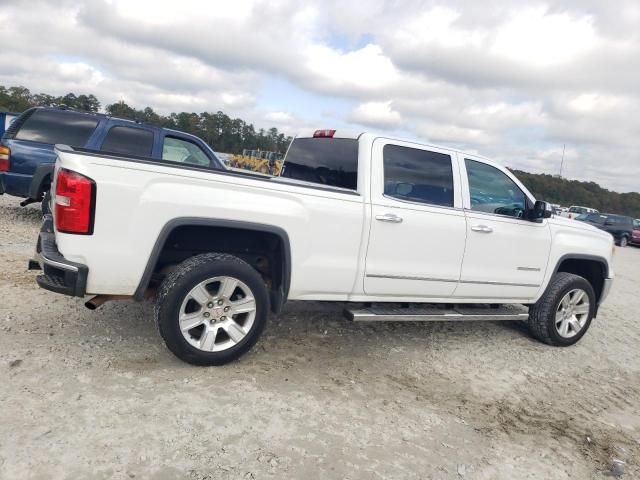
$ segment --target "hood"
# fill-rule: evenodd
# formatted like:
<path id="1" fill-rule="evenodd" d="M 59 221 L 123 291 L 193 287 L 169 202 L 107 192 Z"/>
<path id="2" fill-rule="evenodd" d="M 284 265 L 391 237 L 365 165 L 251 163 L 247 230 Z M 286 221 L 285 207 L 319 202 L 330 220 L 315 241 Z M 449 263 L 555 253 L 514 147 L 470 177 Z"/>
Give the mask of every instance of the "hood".
<path id="1" fill-rule="evenodd" d="M 567 227 L 590 232 L 597 234 L 604 237 L 610 238 L 611 234 L 605 231 L 600 229 L 593 225 L 589 223 L 573 219 L 570 219 L 555 215 L 549 219 L 549 224 L 563 227 Z"/>

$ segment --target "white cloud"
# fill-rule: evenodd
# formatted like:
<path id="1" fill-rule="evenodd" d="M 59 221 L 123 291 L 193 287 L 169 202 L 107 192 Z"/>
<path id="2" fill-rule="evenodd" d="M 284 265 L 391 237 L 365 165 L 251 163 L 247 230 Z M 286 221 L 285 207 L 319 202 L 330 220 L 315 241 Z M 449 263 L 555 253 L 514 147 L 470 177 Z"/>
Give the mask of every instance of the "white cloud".
<path id="1" fill-rule="evenodd" d="M 399 126 L 402 119 L 400 114 L 392 108 L 391 100 L 386 102 L 368 102 L 359 105 L 351 112 L 350 121 L 375 128 L 391 128 Z"/>
<path id="2" fill-rule="evenodd" d="M 518 63 L 540 67 L 547 67 L 565 63 L 589 52 L 597 43 L 597 39 L 590 16 L 584 15 L 576 18 L 566 13 L 549 13 L 546 7 L 526 8 L 515 13 L 502 25 L 498 29 L 489 51 L 505 57 Z"/>
<path id="3" fill-rule="evenodd" d="M 274 112 L 270 112 L 266 114 L 264 118 L 269 121 L 280 124 L 285 123 L 289 123 L 294 119 L 290 113 L 287 112 L 277 111 Z"/>
<path id="4" fill-rule="evenodd" d="M 151 106 L 162 114 L 174 111 L 224 111 L 266 128 L 274 125 L 290 134 L 301 128 L 358 125 L 402 133 L 479 152 L 514 167 L 556 174 L 562 145 L 567 143 L 566 174 L 622 190 L 640 190 L 640 165 L 637 160 L 640 149 L 640 38 L 637 33 L 640 9 L 636 0 L 620 0 L 614 3 L 578 0 L 539 1 L 533 4 L 510 0 L 404 0 L 401 8 L 384 0 L 367 2 L 327 0 L 321 4 L 307 0 L 244 0 L 224 1 L 98 0 L 82 3 L 75 0 L 34 0 L 26 10 L 24 0 L 3 0 L 0 12 L 0 44 L 11 48 L 0 48 L 0 85 L 24 85 L 35 91 L 51 93 L 95 93 L 105 105 L 123 99 L 136 107 Z M 268 90 L 272 79 L 294 87 L 296 92 Z"/>

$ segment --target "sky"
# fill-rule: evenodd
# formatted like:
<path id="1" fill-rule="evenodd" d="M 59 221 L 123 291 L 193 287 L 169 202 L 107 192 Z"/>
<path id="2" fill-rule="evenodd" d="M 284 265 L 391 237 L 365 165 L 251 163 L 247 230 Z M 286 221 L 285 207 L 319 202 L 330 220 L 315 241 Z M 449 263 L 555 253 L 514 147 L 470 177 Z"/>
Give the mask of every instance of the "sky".
<path id="1" fill-rule="evenodd" d="M 373 131 L 457 148 L 487 156 L 508 166 L 538 173 L 558 174 L 565 144 L 563 177 L 596 182 L 615 191 L 640 191 L 640 1 L 556 0 L 549 2 L 478 0 L 423 1 L 419 0 L 316 1 L 272 0 L 199 1 L 195 0 L 0 0 L 0 86 L 24 85 L 37 94 L 94 93 L 104 105 L 122 100 L 139 109 L 149 105 L 159 113 L 218 111 L 252 122 L 258 129 L 275 126 L 291 135 L 305 128 L 337 128 Z"/>

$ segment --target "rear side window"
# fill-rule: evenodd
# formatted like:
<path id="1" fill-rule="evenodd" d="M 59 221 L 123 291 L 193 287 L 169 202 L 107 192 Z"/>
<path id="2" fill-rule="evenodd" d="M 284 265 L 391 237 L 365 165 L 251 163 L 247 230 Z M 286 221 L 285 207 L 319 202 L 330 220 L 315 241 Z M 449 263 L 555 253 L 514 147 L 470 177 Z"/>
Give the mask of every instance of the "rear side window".
<path id="1" fill-rule="evenodd" d="M 165 137 L 163 147 L 162 159 L 164 160 L 195 165 L 206 166 L 210 166 L 211 163 L 208 157 L 201 148 L 194 143 L 189 141 L 172 137 Z"/>
<path id="2" fill-rule="evenodd" d="M 24 121 L 15 135 L 14 139 L 33 141 L 51 144 L 64 144 L 77 147 L 84 147 L 98 124 L 98 119 L 90 115 L 81 114 L 76 112 L 49 110 L 36 110 Z"/>
<path id="3" fill-rule="evenodd" d="M 115 126 L 110 129 L 102 145 L 101 150 L 116 153 L 148 157 L 152 155 L 153 139 L 153 132 L 147 129 L 122 126 Z"/>
<path id="4" fill-rule="evenodd" d="M 357 139 L 311 138 L 298 138 L 293 141 L 286 156 L 281 176 L 294 179 L 330 186 L 356 190 L 357 186 L 358 143 Z"/>
<path id="5" fill-rule="evenodd" d="M 441 153 L 390 144 L 383 147 L 384 177 L 384 194 L 398 199 L 442 206 L 453 207 L 454 202 L 452 163 L 450 155 Z"/>
<path id="6" fill-rule="evenodd" d="M 605 225 L 604 224 L 607 218 L 606 216 L 594 213 L 590 213 L 592 214 L 587 214 L 586 219 L 588 221 L 592 223 Z"/>

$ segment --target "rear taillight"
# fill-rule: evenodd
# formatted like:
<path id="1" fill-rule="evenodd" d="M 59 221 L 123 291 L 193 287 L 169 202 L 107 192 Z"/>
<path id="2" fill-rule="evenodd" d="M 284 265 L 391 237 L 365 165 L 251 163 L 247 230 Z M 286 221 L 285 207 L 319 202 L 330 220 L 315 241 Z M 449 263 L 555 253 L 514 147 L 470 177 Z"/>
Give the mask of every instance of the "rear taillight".
<path id="1" fill-rule="evenodd" d="M 2 146 L 0 146 L 0 171 L 8 171 L 9 169 L 10 149 L 6 147 Z"/>
<path id="2" fill-rule="evenodd" d="M 314 138 L 333 138 L 334 134 L 335 134 L 336 130 L 326 129 L 324 130 L 316 130 L 313 135 Z"/>
<path id="3" fill-rule="evenodd" d="M 55 182 L 55 213 L 54 217 L 56 229 L 61 233 L 93 234 L 93 217 L 96 187 L 94 181 L 78 173 L 68 170 L 60 169 L 57 174 Z"/>

